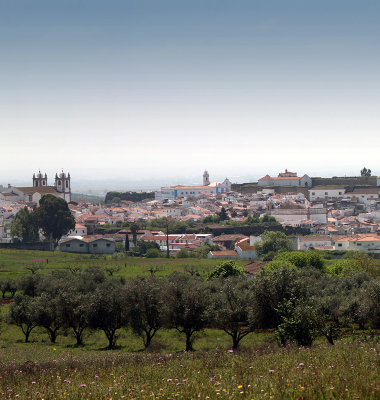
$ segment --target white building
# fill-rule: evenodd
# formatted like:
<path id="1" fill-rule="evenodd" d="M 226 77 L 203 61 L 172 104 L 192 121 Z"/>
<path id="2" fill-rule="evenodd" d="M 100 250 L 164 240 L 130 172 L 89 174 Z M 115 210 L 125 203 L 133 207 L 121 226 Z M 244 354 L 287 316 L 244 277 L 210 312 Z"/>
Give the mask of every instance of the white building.
<path id="1" fill-rule="evenodd" d="M 262 178 L 258 180 L 258 185 L 261 186 L 312 186 L 312 179 L 306 174 L 301 177 L 297 177 L 297 173 L 290 172 L 286 170 L 284 173 L 279 173 L 278 177 L 271 177 L 267 175 Z"/>
<path id="2" fill-rule="evenodd" d="M 222 182 L 209 182 L 209 175 L 206 170 L 203 175 L 203 185 L 197 186 L 188 186 L 178 185 L 167 187 L 163 187 L 155 193 L 155 199 L 159 201 L 168 200 L 174 200 L 180 197 L 199 197 L 203 194 L 211 194 L 213 195 L 227 192 L 231 190 L 231 182 L 227 178 Z"/>
<path id="3" fill-rule="evenodd" d="M 55 176 L 55 182 L 54 186 L 47 186 L 47 174 L 43 175 L 40 171 L 37 175 L 33 175 L 33 187 L 14 187 L 9 185 L 7 189 L 0 193 L 0 204 L 13 204 L 22 201 L 38 203 L 44 194 L 51 194 L 57 197 L 59 197 L 69 202 L 71 201 L 71 197 L 70 174 L 66 174 L 63 172 Z"/>

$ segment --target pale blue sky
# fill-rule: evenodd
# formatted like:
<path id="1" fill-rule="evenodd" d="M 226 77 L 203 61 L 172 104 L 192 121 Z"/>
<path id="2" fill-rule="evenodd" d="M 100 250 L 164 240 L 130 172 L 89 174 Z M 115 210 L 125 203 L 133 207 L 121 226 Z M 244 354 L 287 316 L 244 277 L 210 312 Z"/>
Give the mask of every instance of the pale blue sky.
<path id="1" fill-rule="evenodd" d="M 285 168 L 314 176 L 345 175 L 357 174 L 364 165 L 379 175 L 380 121 L 379 113 L 380 5 L 379 1 L 256 1 L 166 1 L 105 1 L 0 0 L 0 123 L 2 164 L 0 184 L 12 179 L 27 179 L 40 168 L 51 176 L 62 167 L 75 178 L 112 177 L 131 180 L 163 176 L 174 181 L 181 177 L 200 175 L 206 167 L 213 177 L 263 176 L 267 173 L 276 174 Z"/>

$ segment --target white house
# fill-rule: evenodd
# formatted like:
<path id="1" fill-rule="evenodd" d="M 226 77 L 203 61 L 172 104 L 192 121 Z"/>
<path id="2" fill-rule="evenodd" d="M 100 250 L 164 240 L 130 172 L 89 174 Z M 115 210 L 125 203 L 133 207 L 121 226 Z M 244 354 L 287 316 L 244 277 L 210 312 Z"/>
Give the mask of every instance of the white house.
<path id="1" fill-rule="evenodd" d="M 159 201 L 168 200 L 174 200 L 180 197 L 199 197 L 204 194 L 215 195 L 219 193 L 223 193 L 227 192 L 231 190 L 231 182 L 227 178 L 222 182 L 214 182 L 210 183 L 209 179 L 209 175 L 206 170 L 203 175 L 203 185 L 195 186 L 190 186 L 178 185 L 167 187 L 163 187 L 155 193 L 155 199 Z"/>
<path id="2" fill-rule="evenodd" d="M 369 252 L 373 252 L 375 253 L 380 252 L 380 237 L 374 234 L 354 234 L 356 235 L 344 236 L 339 236 L 333 239 L 334 241 L 335 250 L 344 250 L 363 251 L 367 253 Z"/>
<path id="3" fill-rule="evenodd" d="M 297 173 L 289 172 L 286 169 L 284 173 L 279 173 L 278 177 L 271 177 L 267 175 L 262 178 L 258 180 L 258 185 L 261 186 L 312 186 L 312 179 L 306 174 L 301 177 L 297 177 Z"/>
<path id="4" fill-rule="evenodd" d="M 322 247 L 327 247 L 332 246 L 332 240 L 329 235 L 317 235 L 313 236 L 298 236 L 297 240 L 298 244 L 297 246 L 298 250 L 300 250 L 304 251 L 312 247 L 314 248 L 324 246 Z"/>
<path id="5" fill-rule="evenodd" d="M 343 198 L 345 194 L 345 188 L 343 187 L 316 187 L 309 190 L 309 200 L 312 201 L 317 201 L 323 199 L 339 198 Z"/>
<path id="6" fill-rule="evenodd" d="M 84 240 L 76 238 L 69 238 L 61 241 L 59 245 L 60 250 L 64 252 L 82 253 L 99 254 L 113 254 L 116 248 L 115 241 L 111 239 L 105 238 L 96 238 L 88 240 Z"/>

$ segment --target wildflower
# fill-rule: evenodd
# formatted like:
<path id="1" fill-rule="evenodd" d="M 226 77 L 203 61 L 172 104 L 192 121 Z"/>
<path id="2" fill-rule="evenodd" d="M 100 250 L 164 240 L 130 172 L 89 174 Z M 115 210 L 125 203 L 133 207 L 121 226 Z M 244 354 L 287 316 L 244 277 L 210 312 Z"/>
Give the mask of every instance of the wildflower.
<path id="1" fill-rule="evenodd" d="M 269 370 L 270 373 L 273 373 L 275 371 L 273 370 Z"/>
<path id="2" fill-rule="evenodd" d="M 230 353 L 233 353 L 233 350 L 232 349 L 227 351 Z"/>
<path id="3" fill-rule="evenodd" d="M 305 364 L 303 363 L 299 363 L 299 366 L 303 366 Z"/>

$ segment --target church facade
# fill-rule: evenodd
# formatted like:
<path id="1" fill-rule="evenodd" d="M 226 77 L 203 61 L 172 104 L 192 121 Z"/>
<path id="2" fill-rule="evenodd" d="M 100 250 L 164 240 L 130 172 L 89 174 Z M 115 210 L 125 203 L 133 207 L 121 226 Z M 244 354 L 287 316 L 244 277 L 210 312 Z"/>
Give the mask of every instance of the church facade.
<path id="1" fill-rule="evenodd" d="M 155 193 L 155 200 L 161 201 L 166 200 L 174 200 L 178 198 L 199 197 L 204 194 L 212 195 L 221 193 L 225 193 L 231 190 L 231 183 L 227 178 L 222 182 L 210 182 L 209 175 L 206 170 L 203 175 L 203 185 L 197 186 L 190 186 L 178 185 L 167 187 L 163 187 Z"/>
<path id="2" fill-rule="evenodd" d="M 34 174 L 32 179 L 33 183 L 33 187 L 14 187 L 8 184 L 8 188 L 4 191 L 0 193 L 0 205 L 10 205 L 21 201 L 38 203 L 42 196 L 46 194 L 50 194 L 62 198 L 68 202 L 71 202 L 71 194 L 70 173 L 67 174 L 62 171 L 59 175 L 55 174 L 55 179 L 54 186 L 49 186 L 46 173 L 43 175 L 39 170 L 39 174 Z"/>

